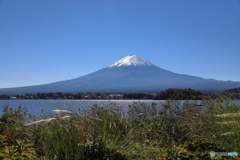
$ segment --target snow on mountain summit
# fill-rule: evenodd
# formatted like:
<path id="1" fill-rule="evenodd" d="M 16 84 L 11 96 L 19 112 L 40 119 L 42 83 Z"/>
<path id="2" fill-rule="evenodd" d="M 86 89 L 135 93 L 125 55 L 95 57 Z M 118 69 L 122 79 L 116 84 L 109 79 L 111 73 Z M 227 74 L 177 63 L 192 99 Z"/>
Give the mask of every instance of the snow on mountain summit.
<path id="1" fill-rule="evenodd" d="M 124 66 L 153 66 L 153 64 L 152 64 L 146 60 L 137 55 L 129 55 L 109 66 L 107 68 L 119 67 Z"/>

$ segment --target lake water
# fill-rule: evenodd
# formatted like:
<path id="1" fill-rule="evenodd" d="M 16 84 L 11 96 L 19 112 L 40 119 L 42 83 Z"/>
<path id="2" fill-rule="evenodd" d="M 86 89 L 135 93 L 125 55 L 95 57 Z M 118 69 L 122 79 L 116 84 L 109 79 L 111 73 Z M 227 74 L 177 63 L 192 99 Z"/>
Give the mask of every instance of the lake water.
<path id="1" fill-rule="evenodd" d="M 96 104 L 100 106 L 103 106 L 110 103 L 114 103 L 118 107 L 122 107 L 127 110 L 128 110 L 128 105 L 130 105 L 134 103 L 135 102 L 142 102 L 148 104 L 146 105 L 151 105 L 152 103 L 156 103 L 158 107 L 161 103 L 166 102 L 163 100 L 0 100 L 0 116 L 2 113 L 2 109 L 1 107 L 7 104 L 12 108 L 18 108 L 20 104 L 22 108 L 27 108 L 28 112 L 30 114 L 38 116 L 42 114 L 42 113 L 47 114 L 54 114 L 53 110 L 57 109 L 64 110 L 69 110 L 73 111 L 78 112 L 79 109 L 87 109 L 91 107 L 92 105 Z M 235 100 L 236 103 L 240 104 L 240 100 Z"/>
<path id="2" fill-rule="evenodd" d="M 7 104 L 12 108 L 18 108 L 20 104 L 22 108 L 27 108 L 29 113 L 37 116 L 43 113 L 44 112 L 45 114 L 54 113 L 52 110 L 58 109 L 63 110 L 67 110 L 76 111 L 76 112 L 80 109 L 87 109 L 93 105 L 96 104 L 100 106 L 103 106 L 110 103 L 114 103 L 117 107 L 122 107 L 127 109 L 129 104 L 130 105 L 136 102 L 143 102 L 150 105 L 155 102 L 157 105 L 161 105 L 159 104 L 165 101 L 163 100 L 0 100 L 0 113 L 1 115 L 2 111 L 1 107 Z"/>

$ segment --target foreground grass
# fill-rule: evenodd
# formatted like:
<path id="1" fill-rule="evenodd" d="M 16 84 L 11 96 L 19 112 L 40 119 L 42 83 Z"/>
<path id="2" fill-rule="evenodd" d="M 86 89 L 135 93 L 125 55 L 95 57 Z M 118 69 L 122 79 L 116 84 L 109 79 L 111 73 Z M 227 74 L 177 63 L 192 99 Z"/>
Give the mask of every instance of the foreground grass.
<path id="1" fill-rule="evenodd" d="M 149 105 L 142 103 L 133 103 L 127 112 L 111 103 L 103 107 L 96 105 L 92 106 L 89 110 L 82 111 L 78 113 L 74 113 L 70 111 L 54 110 L 60 114 L 40 120 L 33 119 L 32 122 L 27 122 L 29 118 L 26 110 L 20 107 L 14 110 L 7 106 L 4 106 L 4 112 L 0 119 L 0 155 L 0 159 L 28 159 L 77 160 L 82 159 L 91 160 L 112 160 L 143 159 L 233 159 L 236 157 L 210 157 L 209 152 L 213 151 L 218 152 L 236 152 L 240 153 L 239 112 L 240 106 L 235 104 L 224 98 L 212 101 L 202 101 L 207 106 L 203 106 L 197 101 L 186 101 L 183 103 L 180 101 L 167 101 L 159 106 L 155 104 Z"/>

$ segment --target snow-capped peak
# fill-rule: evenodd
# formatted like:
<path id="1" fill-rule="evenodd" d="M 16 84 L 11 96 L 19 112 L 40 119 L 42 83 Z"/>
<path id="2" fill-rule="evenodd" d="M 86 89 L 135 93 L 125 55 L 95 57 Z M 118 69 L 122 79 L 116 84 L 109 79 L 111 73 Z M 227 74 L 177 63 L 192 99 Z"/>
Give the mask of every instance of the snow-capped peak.
<path id="1" fill-rule="evenodd" d="M 133 55 L 129 55 L 109 66 L 107 68 L 119 67 L 124 66 L 153 66 L 153 64 L 152 64 L 146 60 L 140 57 L 141 56 Z"/>

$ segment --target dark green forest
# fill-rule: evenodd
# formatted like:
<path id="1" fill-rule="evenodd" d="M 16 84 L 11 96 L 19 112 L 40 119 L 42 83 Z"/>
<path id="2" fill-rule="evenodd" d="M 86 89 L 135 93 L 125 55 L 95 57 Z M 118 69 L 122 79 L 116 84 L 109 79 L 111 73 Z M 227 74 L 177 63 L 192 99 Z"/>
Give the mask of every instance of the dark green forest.
<path id="1" fill-rule="evenodd" d="M 236 88 L 234 88 L 223 91 L 222 94 L 226 96 L 231 97 L 233 99 L 240 99 L 240 87 Z"/>
<path id="2" fill-rule="evenodd" d="M 155 95 L 153 99 L 156 100 L 168 100 L 166 99 L 173 100 L 201 100 L 203 98 L 203 94 L 201 92 L 193 90 L 194 89 L 178 89 L 170 88 Z"/>

